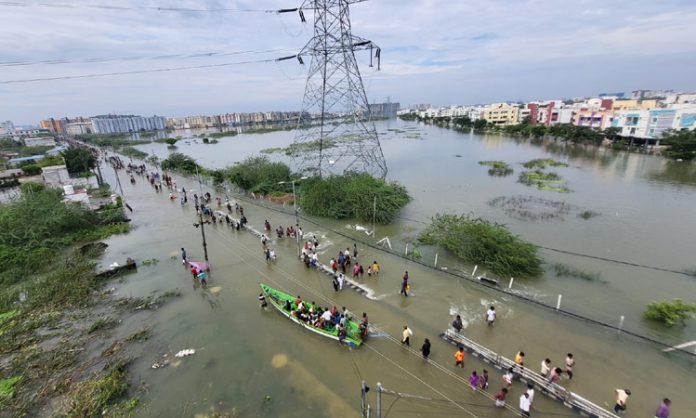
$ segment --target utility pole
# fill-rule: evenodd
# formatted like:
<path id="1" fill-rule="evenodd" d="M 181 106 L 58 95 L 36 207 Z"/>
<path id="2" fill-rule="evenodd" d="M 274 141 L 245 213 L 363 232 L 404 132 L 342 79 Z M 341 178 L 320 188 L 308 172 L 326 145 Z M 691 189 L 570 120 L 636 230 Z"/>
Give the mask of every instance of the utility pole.
<path id="1" fill-rule="evenodd" d="M 381 413 L 381 402 L 382 386 L 380 382 L 378 382 L 376 386 L 377 386 L 376 405 L 376 414 L 377 418 L 382 418 Z"/>
<path id="2" fill-rule="evenodd" d="M 361 382 L 361 418 L 370 418 L 370 408 L 369 403 L 367 399 L 367 394 L 370 389 L 366 384 L 366 383 L 363 379 Z"/>
<path id="3" fill-rule="evenodd" d="M 115 175 L 117 179 L 117 183 L 122 197 L 125 197 L 124 194 L 120 180 L 116 167 L 112 165 L 112 167 L 114 170 Z"/>
<path id="4" fill-rule="evenodd" d="M 374 239 L 376 236 L 376 232 L 375 228 L 376 222 L 376 211 L 377 199 L 377 195 L 374 196 L 373 207 L 373 212 L 372 235 Z"/>
<path id="5" fill-rule="evenodd" d="M 208 261 L 207 244 L 204 229 L 204 224 L 209 221 L 205 221 L 203 219 L 202 210 L 199 210 L 199 225 L 201 230 L 202 238 L 202 242 L 204 253 L 204 258 L 207 263 Z M 196 172 L 198 180 L 200 193 L 201 199 L 203 195 L 202 189 L 202 185 L 198 168 L 196 164 Z M 193 225 L 196 226 L 196 224 Z"/>
<path id="6" fill-rule="evenodd" d="M 295 182 L 307 179 L 308 177 L 304 176 L 296 180 L 290 180 L 292 186 L 293 202 L 293 206 L 295 217 L 296 240 L 297 248 L 297 252 L 298 258 L 301 254 L 299 233 L 296 232 L 299 230 L 299 217 L 297 203 L 297 198 L 296 191 Z M 281 181 L 276 184 L 286 184 L 286 181 Z"/>
<path id="7" fill-rule="evenodd" d="M 298 132 L 294 141 L 299 151 L 293 156 L 301 170 L 311 170 L 321 177 L 326 174 L 340 174 L 346 171 L 366 172 L 378 178 L 386 178 L 387 167 L 371 115 L 370 108 L 354 52 L 360 50 L 370 50 L 370 67 L 374 56 L 379 71 L 381 49 L 371 41 L 352 35 L 351 28 L 349 5 L 365 0 L 305 0 L 299 10 L 301 20 L 305 22 L 303 10 L 314 10 L 314 34 L 312 38 L 296 57 L 303 64 L 302 55 L 311 57 L 301 112 L 298 121 Z M 295 11 L 299 9 L 285 9 L 280 12 Z"/>
<path id="8" fill-rule="evenodd" d="M 295 227 L 296 233 L 295 231 L 296 240 L 297 252 L 298 258 L 301 254 L 300 250 L 299 233 L 297 232 L 299 229 L 299 219 L 297 205 L 297 201 L 295 185 L 295 181 L 293 179 L 292 183 L 293 201 L 294 212 L 295 216 Z"/>

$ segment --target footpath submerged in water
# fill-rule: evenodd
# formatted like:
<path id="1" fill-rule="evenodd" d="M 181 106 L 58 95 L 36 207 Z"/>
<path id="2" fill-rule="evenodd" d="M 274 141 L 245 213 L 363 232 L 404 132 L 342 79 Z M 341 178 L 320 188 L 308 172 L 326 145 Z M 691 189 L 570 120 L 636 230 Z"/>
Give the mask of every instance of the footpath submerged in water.
<path id="1" fill-rule="evenodd" d="M 550 382 L 539 375 L 526 368 L 520 367 L 513 361 L 463 336 L 452 329 L 448 329 L 440 336 L 446 341 L 458 347 L 463 347 L 474 356 L 502 371 L 512 368 L 515 378 L 526 384 L 531 383 L 540 389 L 541 393 L 556 401 L 561 402 L 567 407 L 582 415 L 592 418 L 618 418 L 618 416 L 558 384 Z M 359 283 L 346 278 L 346 282 L 356 291 L 371 299 L 375 299 L 372 290 L 366 288 Z M 315 268 L 330 277 L 337 277 L 329 266 L 318 263 Z M 239 222 L 239 220 L 222 211 L 215 211 L 214 215 L 220 218 L 228 217 L 235 222 Z M 252 227 L 245 227 L 247 231 L 258 238 L 265 235 Z"/>
<path id="2" fill-rule="evenodd" d="M 521 367 L 511 360 L 463 336 L 452 329 L 448 329 L 440 336 L 446 341 L 458 347 L 463 347 L 474 356 L 502 371 L 512 369 L 514 377 L 520 381 L 527 384 L 531 383 L 540 389 L 541 393 L 555 400 L 563 403 L 566 407 L 570 408 L 584 416 L 592 418 L 619 418 L 615 414 L 568 390 L 562 386 L 549 381 L 538 374 L 525 367 Z"/>

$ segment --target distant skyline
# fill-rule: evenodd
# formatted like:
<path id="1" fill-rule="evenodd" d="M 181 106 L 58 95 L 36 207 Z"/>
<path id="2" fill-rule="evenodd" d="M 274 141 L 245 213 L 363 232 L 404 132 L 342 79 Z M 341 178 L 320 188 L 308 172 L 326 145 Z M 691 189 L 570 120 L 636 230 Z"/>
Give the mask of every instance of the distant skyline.
<path id="1" fill-rule="evenodd" d="M 645 89 L 696 90 L 693 70 L 696 66 L 696 2 L 691 0 L 635 1 L 579 0 L 571 3 L 549 0 L 475 0 L 456 2 L 441 0 L 371 0 L 351 5 L 353 34 L 372 40 L 382 48 L 382 71 L 367 67 L 368 52 L 357 53 L 369 102 L 391 99 L 403 104 L 430 103 L 434 105 L 465 104 L 591 96 L 599 93 Z M 13 80 L 222 64 L 270 59 L 291 55 L 300 50 L 312 35 L 313 12 L 306 11 L 307 24 L 301 23 L 297 13 L 275 13 L 227 11 L 209 12 L 99 9 L 87 7 L 0 6 L 0 120 L 11 120 L 18 125 L 35 124 L 43 118 L 113 113 L 174 116 L 300 109 L 308 60 L 303 68 L 296 60 L 223 66 L 191 70 L 11 84 L 1 82 Z M 257 0 L 251 1 L 181 0 L 175 8 L 273 10 L 300 6 L 301 0 Z M 72 63 L 7 66 L 8 62 L 53 60 L 66 59 Z M 101 0 L 64 0 L 61 5 L 112 4 Z M 140 8 L 143 0 L 120 0 L 117 6 Z M 138 59 L 88 62 L 116 57 L 150 57 Z M 173 6 L 163 0 L 152 0 L 146 6 Z M 207 52 L 222 53 L 213 57 L 190 57 Z"/>

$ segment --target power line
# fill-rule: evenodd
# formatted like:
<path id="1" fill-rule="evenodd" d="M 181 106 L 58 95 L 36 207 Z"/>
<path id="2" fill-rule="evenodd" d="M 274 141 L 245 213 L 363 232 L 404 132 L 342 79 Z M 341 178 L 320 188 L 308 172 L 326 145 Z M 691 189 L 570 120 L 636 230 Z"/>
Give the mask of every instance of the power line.
<path id="1" fill-rule="evenodd" d="M 27 3 L 4 1 L 0 1 L 0 6 L 17 7 L 40 7 L 55 8 L 72 9 L 85 8 L 118 11 L 128 11 L 135 10 L 142 11 L 173 12 L 208 13 L 225 12 L 256 13 L 277 13 L 279 10 L 261 9 L 231 8 L 191 8 L 163 6 L 122 6 L 98 4 L 82 4 L 60 3 L 53 4 L 49 3 Z"/>
<path id="2" fill-rule="evenodd" d="M 248 54 L 284 52 L 294 51 L 291 49 L 258 49 L 256 50 L 232 51 L 213 51 L 207 52 L 170 54 L 164 55 L 149 55 L 114 57 L 110 58 L 106 57 L 84 58 L 61 58 L 44 60 L 24 61 L 0 61 L 0 66 L 8 67 L 19 66 L 42 65 L 70 64 L 73 63 L 100 63 L 118 61 L 155 60 L 179 58 L 199 58 L 218 57 Z"/>
<path id="3" fill-rule="evenodd" d="M 75 79 L 94 78 L 112 76 L 140 74 L 166 72 L 172 72 L 196 69 L 222 67 L 260 63 L 267 63 L 285 60 L 296 57 L 295 55 L 291 56 L 273 59 L 253 60 L 203 65 L 174 67 L 143 70 L 126 71 L 120 72 L 98 73 L 75 75 L 36 78 L 28 79 L 4 80 L 0 82 L 0 84 L 14 84 L 47 81 L 51 81 Z"/>

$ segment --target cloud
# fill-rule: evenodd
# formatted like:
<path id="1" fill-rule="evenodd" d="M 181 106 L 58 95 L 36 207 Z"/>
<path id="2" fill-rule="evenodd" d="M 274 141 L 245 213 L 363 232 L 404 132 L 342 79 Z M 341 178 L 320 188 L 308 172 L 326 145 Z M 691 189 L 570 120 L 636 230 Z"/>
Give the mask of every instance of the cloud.
<path id="1" fill-rule="evenodd" d="M 470 0 L 462 3 L 443 0 L 373 0 L 350 5 L 353 34 L 372 40 L 382 48 L 382 72 L 367 68 L 367 51 L 357 53 L 369 98 L 389 96 L 400 102 L 467 103 L 524 98 L 563 97 L 594 94 L 599 91 L 657 87 L 695 89 L 687 84 L 692 77 L 675 78 L 696 54 L 696 26 L 696 2 L 685 0 L 613 0 L 579 0 L 568 6 L 553 0 Z M 302 24 L 297 13 L 193 12 L 168 12 L 141 9 L 145 6 L 170 6 L 164 0 L 120 0 L 117 5 L 137 10 L 45 7 L 0 7 L 0 62 L 66 59 L 72 63 L 14 67 L 0 66 L 0 81 L 7 80 L 156 69 L 272 59 L 300 50 L 312 35 L 313 12 L 305 11 L 308 23 Z M 22 84 L 0 84 L 0 119 L 25 124 L 50 116 L 90 115 L 111 112 L 175 115 L 300 108 L 309 58 L 302 67 L 294 60 L 189 70 Z M 181 0 L 176 3 L 178 8 L 278 9 L 278 0 L 235 1 Z M 189 56 L 209 52 L 243 53 L 220 56 Z M 132 58 L 102 62 L 84 62 L 94 58 Z M 79 0 L 66 0 L 63 4 L 98 4 Z M 261 52 L 279 49 L 283 52 Z"/>

